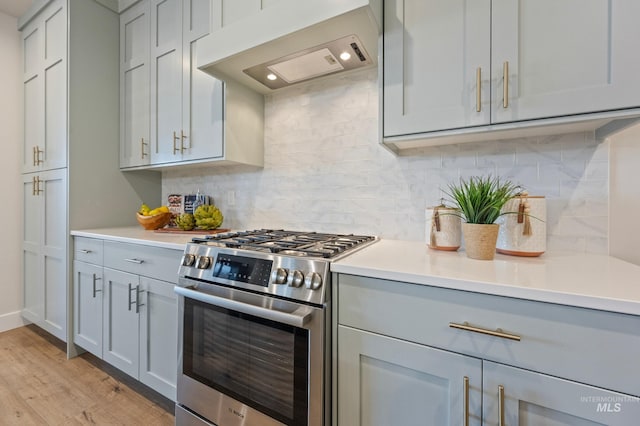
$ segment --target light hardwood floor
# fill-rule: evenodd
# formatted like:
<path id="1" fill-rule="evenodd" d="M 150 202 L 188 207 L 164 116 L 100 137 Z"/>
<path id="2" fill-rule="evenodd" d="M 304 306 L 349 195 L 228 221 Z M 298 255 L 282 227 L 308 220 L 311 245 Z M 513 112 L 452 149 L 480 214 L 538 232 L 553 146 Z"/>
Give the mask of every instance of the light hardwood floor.
<path id="1" fill-rule="evenodd" d="M 64 344 L 35 326 L 27 326 L 0 333 L 0 425 L 85 425 L 89 424 L 108 425 L 174 425 L 174 419 L 172 402 L 95 357 L 87 353 L 67 361 Z"/>

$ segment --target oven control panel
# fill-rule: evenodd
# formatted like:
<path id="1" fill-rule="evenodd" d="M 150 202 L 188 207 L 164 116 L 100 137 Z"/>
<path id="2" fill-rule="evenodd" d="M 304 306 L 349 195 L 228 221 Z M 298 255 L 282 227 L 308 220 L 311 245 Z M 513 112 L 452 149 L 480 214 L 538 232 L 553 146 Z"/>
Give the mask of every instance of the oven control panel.
<path id="1" fill-rule="evenodd" d="M 225 248 L 211 247 L 203 245 L 189 244 L 183 255 L 179 273 L 185 283 L 190 278 L 196 279 L 198 283 L 219 284 L 282 297 L 288 299 L 317 304 L 325 303 L 328 296 L 328 289 L 330 282 L 329 261 L 322 259 L 315 259 L 280 255 L 278 254 L 250 252 Z"/>
<path id="2" fill-rule="evenodd" d="M 268 287 L 270 280 L 271 271 L 273 262 L 270 260 L 220 253 L 217 257 L 213 270 L 212 277 L 226 279 L 234 281 L 257 285 L 264 287 Z"/>

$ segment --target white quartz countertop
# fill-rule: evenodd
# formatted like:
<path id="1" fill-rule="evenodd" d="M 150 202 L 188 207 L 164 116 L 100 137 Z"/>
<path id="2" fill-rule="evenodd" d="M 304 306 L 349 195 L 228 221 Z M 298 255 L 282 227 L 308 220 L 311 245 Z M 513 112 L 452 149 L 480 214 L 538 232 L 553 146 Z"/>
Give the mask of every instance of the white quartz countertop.
<path id="1" fill-rule="evenodd" d="M 375 278 L 532 300 L 636 315 L 640 315 L 640 267 L 610 256 L 589 254 L 546 253 L 540 257 L 531 258 L 510 256 L 497 254 L 493 261 L 470 260 L 463 251 L 451 252 L 431 250 L 422 241 L 403 241 L 383 239 L 363 249 L 331 264 L 331 271 Z M 76 230 L 71 231 L 71 235 L 180 250 L 184 250 L 186 243 L 199 234 L 175 234 L 147 231 L 138 226 Z"/>
<path id="2" fill-rule="evenodd" d="M 163 233 L 146 230 L 139 226 L 134 226 L 130 227 L 104 228 L 96 229 L 72 230 L 71 235 L 76 236 L 101 239 L 120 242 L 140 244 L 145 245 L 179 250 L 183 251 L 187 242 L 190 242 L 193 237 L 205 235 L 194 233 L 187 234 L 173 233 Z"/>
<path id="3" fill-rule="evenodd" d="M 579 254 L 555 254 L 545 253 L 541 257 L 529 258 L 496 254 L 493 261 L 468 259 L 463 251 L 451 252 L 431 250 L 424 243 L 383 239 L 332 264 L 330 269 L 334 272 L 426 285 L 575 306 L 636 315 L 640 315 L 640 267 L 607 255 Z"/>

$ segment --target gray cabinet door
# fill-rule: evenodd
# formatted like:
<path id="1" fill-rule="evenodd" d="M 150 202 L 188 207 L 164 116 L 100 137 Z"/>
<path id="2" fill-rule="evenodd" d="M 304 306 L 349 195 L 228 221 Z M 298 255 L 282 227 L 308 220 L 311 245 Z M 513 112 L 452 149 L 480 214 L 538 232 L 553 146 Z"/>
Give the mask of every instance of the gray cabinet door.
<path id="1" fill-rule="evenodd" d="M 338 391 L 338 425 L 343 426 L 362 425 L 373 426 L 404 425 L 447 425 L 456 426 L 463 425 L 468 411 L 468 425 L 481 425 L 481 389 L 482 383 L 481 360 L 343 326 L 338 326 Z M 468 406 L 465 408 L 465 377 L 468 378 Z"/>
<path id="2" fill-rule="evenodd" d="M 61 168 L 67 166 L 67 10 L 66 1 L 59 0 L 51 3 L 35 18 L 33 22 L 23 29 L 24 73 L 23 79 L 25 127 L 23 158 L 23 171 L 28 172 Z"/>
<path id="3" fill-rule="evenodd" d="M 593 426 L 597 425 L 626 426 L 637 424 L 640 413 L 640 398 L 610 391 L 530 371 L 486 361 L 483 364 L 483 425 L 490 426 L 508 425 L 513 426 L 524 425 L 549 426 Z M 502 397 L 503 420 L 501 423 L 500 401 Z M 632 371 L 634 366 L 624 366 Z M 502 386 L 502 396 L 499 393 Z"/>
<path id="4" fill-rule="evenodd" d="M 129 167 L 140 166 L 149 164 L 151 156 L 150 125 L 149 75 L 150 71 L 149 43 L 150 37 L 149 18 L 150 14 L 149 1 L 144 0 L 123 13 L 120 18 L 120 155 L 120 167 Z"/>
<path id="5" fill-rule="evenodd" d="M 211 23 L 211 0 L 183 0 L 182 45 L 182 117 L 182 121 L 181 160 L 195 160 L 209 158 L 221 158 L 224 154 L 223 146 L 224 142 L 224 87 L 223 82 L 205 73 L 197 68 L 198 43 L 200 39 L 209 34 Z"/>
<path id="6" fill-rule="evenodd" d="M 24 226 L 23 231 L 23 279 L 24 287 L 23 316 L 65 342 L 67 338 L 67 237 L 66 229 L 67 217 L 67 183 L 66 168 L 23 175 Z"/>
<path id="7" fill-rule="evenodd" d="M 182 0 L 151 0 L 151 43 L 150 47 L 151 61 L 151 73 L 150 96 L 152 110 L 151 117 L 151 139 L 152 143 L 151 162 L 156 164 L 179 161 L 181 153 L 180 149 L 182 122 L 181 102 L 182 98 L 182 19 Z"/>
<path id="8" fill-rule="evenodd" d="M 36 324 L 41 323 L 44 315 L 44 283 L 41 258 L 42 228 L 43 224 L 41 219 L 42 215 L 41 198 L 37 192 L 36 173 L 22 175 L 23 181 L 23 236 L 22 249 L 23 303 L 22 316 L 29 321 Z"/>
<path id="9" fill-rule="evenodd" d="M 102 326 L 103 318 L 103 267 L 79 261 L 74 261 L 73 265 L 74 277 L 73 281 L 74 289 L 74 343 L 98 357 L 102 359 L 102 338 L 103 330 Z"/>
<path id="10" fill-rule="evenodd" d="M 139 315 L 136 311 L 136 300 L 140 301 L 138 292 L 139 276 L 107 268 L 104 268 L 103 319 L 103 359 L 133 377 L 137 379 L 139 374 Z"/>
<path id="11" fill-rule="evenodd" d="M 176 395 L 178 347 L 177 340 L 178 315 L 177 310 L 177 296 L 173 290 L 174 286 L 172 283 L 141 277 L 140 282 L 143 291 L 142 300 L 143 304 L 140 308 L 140 381 L 169 398 L 175 401 Z"/>
<path id="12" fill-rule="evenodd" d="M 384 51 L 383 96 L 383 128 L 385 137 L 487 124 L 490 119 L 490 0 L 467 1 L 459 0 L 385 0 L 383 47 Z"/>
<path id="13" fill-rule="evenodd" d="M 492 45 L 491 49 L 492 91 L 492 123 L 499 123 L 633 107 L 640 105 L 640 87 L 635 83 L 640 70 L 640 61 L 634 59 L 635 42 L 640 39 L 640 28 L 637 24 L 637 18 L 640 14 L 640 2 L 633 0 L 522 0 L 517 2 L 510 0 L 492 0 Z M 504 91 L 505 71 L 508 84 L 508 93 Z M 508 94 L 508 102 L 503 102 L 504 94 Z"/>

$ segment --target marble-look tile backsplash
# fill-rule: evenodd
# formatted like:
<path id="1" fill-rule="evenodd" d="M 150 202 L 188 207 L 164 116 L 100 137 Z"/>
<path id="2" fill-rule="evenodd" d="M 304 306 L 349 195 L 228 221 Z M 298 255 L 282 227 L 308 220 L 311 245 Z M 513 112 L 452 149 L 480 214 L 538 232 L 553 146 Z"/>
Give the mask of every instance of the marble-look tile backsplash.
<path id="1" fill-rule="evenodd" d="M 269 227 L 329 232 L 374 234 L 386 238 L 413 240 L 425 240 L 425 207 L 437 204 L 450 182 L 457 182 L 459 178 L 482 174 L 499 175 L 525 187 L 531 195 L 544 195 L 547 199 L 548 250 L 569 250 L 599 253 L 606 253 L 608 244 L 608 143 L 598 143 L 591 132 L 452 145 L 414 149 L 409 156 L 394 156 L 378 143 L 378 83 L 376 70 L 366 70 L 276 92 L 265 98 L 265 167 L 259 170 L 236 166 L 173 170 L 163 171 L 162 190 L 164 199 L 170 193 L 191 193 L 198 190 L 213 197 L 225 216 L 224 227 L 246 229 Z M 229 191 L 235 192 L 234 205 L 230 205 Z"/>

